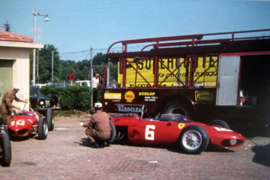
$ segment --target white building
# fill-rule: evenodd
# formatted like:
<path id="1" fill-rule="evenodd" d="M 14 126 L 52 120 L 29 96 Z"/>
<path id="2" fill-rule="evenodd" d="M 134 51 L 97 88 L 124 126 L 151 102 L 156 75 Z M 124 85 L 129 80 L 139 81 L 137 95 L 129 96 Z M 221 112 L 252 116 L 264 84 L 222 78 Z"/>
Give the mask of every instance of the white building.
<path id="1" fill-rule="evenodd" d="M 30 71 L 30 62 L 29 58 L 30 53 L 32 53 L 31 49 L 39 49 L 44 47 L 44 45 L 37 43 L 33 43 L 33 38 L 26 37 L 22 35 L 20 35 L 2 30 L 0 30 L 0 102 L 2 102 L 2 98 L 5 92 L 12 90 L 12 88 L 15 84 L 19 86 L 21 91 L 17 94 L 19 98 L 23 99 L 29 99 Z M 16 104 L 23 108 L 23 103 Z"/>

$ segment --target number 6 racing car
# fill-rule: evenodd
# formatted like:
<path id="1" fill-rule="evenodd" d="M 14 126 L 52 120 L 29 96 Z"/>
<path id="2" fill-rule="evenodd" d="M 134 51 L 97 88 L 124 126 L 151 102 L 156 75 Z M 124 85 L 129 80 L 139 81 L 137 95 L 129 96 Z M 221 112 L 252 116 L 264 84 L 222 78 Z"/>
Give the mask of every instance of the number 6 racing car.
<path id="1" fill-rule="evenodd" d="M 198 122 L 194 122 L 190 119 L 180 114 L 163 114 L 157 119 L 144 119 L 137 114 L 133 113 L 123 114 L 117 115 L 112 118 L 112 121 L 115 126 L 116 130 L 116 135 L 115 140 L 122 140 L 126 138 L 130 141 L 135 144 L 145 144 L 174 145 L 186 153 L 191 154 L 199 154 L 207 148 L 209 144 L 226 149 L 230 148 L 234 148 L 243 145 L 245 138 L 241 135 L 234 131 L 230 130 L 228 124 L 223 121 L 219 120 L 215 120 L 209 123 L 212 125 L 208 125 Z"/>

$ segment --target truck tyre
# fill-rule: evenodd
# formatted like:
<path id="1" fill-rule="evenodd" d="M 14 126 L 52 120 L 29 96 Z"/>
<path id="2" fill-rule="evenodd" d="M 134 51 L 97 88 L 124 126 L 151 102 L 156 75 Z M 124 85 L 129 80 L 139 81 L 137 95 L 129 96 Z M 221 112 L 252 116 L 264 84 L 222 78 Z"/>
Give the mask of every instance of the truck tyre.
<path id="1" fill-rule="evenodd" d="M 11 156 L 12 154 L 11 149 L 11 145 L 9 135 L 3 132 L 0 135 L 1 152 L 0 156 L 1 160 L 1 165 L 6 167 L 10 166 L 11 160 Z"/>
<path id="2" fill-rule="evenodd" d="M 216 119 L 216 120 L 211 121 L 207 124 L 209 125 L 223 128 L 227 129 L 231 129 L 229 125 L 225 122 L 221 120 Z"/>
<path id="3" fill-rule="evenodd" d="M 45 117 L 41 117 L 39 120 L 38 125 L 38 138 L 44 140 L 47 138 L 48 132 L 48 125 L 46 120 Z"/>
<path id="4" fill-rule="evenodd" d="M 197 125 L 190 125 L 183 129 L 181 133 L 180 134 L 178 141 L 178 149 L 179 147 L 181 151 L 182 149 L 185 153 L 192 154 L 199 154 L 206 149 L 209 144 L 209 139 L 207 131 L 202 127 Z"/>
<path id="5" fill-rule="evenodd" d="M 168 114 L 172 113 L 177 114 L 181 114 L 187 117 L 191 117 L 189 116 L 191 115 L 189 110 L 184 104 L 174 101 L 175 102 L 171 102 L 166 105 L 163 111 L 163 114 L 170 113 Z"/>
<path id="6" fill-rule="evenodd" d="M 55 120 L 54 119 L 54 113 L 52 109 L 48 109 L 46 113 L 46 117 L 48 125 L 48 130 L 51 131 L 54 129 Z"/>

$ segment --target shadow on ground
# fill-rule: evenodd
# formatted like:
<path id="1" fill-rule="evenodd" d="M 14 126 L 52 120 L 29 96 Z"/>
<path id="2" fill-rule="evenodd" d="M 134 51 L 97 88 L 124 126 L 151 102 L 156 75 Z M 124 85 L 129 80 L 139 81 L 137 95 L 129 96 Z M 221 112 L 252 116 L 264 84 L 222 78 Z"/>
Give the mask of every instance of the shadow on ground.
<path id="1" fill-rule="evenodd" d="M 270 167 L 270 144 L 266 145 L 263 145 L 265 146 L 259 145 L 255 146 L 251 149 L 255 154 L 252 160 L 253 160 L 253 162 L 264 165 L 265 166 Z"/>
<path id="2" fill-rule="evenodd" d="M 81 138 L 80 142 L 73 142 L 75 143 L 81 145 L 79 146 L 91 147 L 91 143 L 89 139 L 87 138 Z"/>
<path id="3" fill-rule="evenodd" d="M 10 140 L 14 142 L 23 141 L 29 140 L 29 139 L 33 138 L 38 139 L 38 136 L 35 134 L 30 134 L 30 135 L 23 137 L 16 137 L 10 136 Z"/>

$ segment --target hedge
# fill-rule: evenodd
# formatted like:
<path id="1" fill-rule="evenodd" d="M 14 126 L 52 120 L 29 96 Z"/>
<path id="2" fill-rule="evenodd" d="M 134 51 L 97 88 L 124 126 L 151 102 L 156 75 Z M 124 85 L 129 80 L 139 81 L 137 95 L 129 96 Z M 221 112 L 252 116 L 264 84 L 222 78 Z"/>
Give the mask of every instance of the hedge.
<path id="1" fill-rule="evenodd" d="M 61 99 L 60 104 L 62 110 L 68 110 L 73 109 L 80 110 L 84 111 L 89 110 L 91 101 L 91 93 L 89 87 L 83 87 L 77 86 L 65 87 L 45 86 L 46 87 L 42 87 L 40 90 L 43 95 L 43 96 L 50 97 L 58 97 Z"/>

